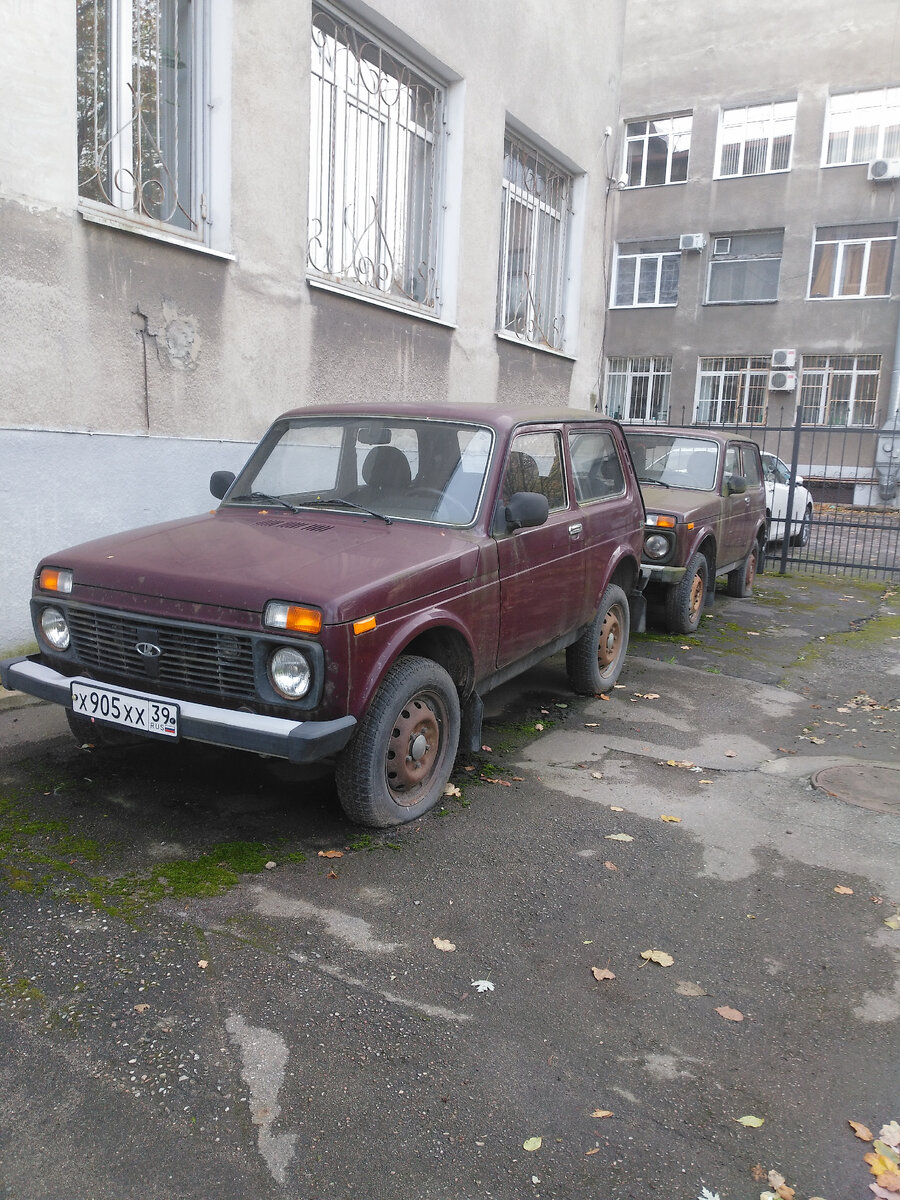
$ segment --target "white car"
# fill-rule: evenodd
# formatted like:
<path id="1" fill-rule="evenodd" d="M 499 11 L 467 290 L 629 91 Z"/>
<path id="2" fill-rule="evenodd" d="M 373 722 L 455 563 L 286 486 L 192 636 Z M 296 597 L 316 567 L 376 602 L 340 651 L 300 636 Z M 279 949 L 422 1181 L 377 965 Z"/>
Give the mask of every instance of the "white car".
<path id="1" fill-rule="evenodd" d="M 763 452 L 761 456 L 765 483 L 768 525 L 768 539 L 770 543 L 781 542 L 784 536 L 790 481 L 790 469 L 781 459 L 769 452 Z M 804 477 L 797 475 L 795 481 L 790 538 L 790 545 L 805 546 L 809 543 L 813 511 L 813 501 L 810 493 L 804 484 Z"/>

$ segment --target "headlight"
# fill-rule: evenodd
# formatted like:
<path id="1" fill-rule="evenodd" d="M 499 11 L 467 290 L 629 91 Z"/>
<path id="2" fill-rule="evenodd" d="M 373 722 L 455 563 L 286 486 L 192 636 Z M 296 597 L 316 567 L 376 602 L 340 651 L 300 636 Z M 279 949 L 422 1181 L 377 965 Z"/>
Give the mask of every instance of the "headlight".
<path id="1" fill-rule="evenodd" d="M 41 612 L 40 622 L 43 635 L 46 641 L 56 650 L 64 651 L 70 646 L 70 634 L 68 625 L 64 615 L 59 609 L 48 607 Z"/>
<path id="2" fill-rule="evenodd" d="M 296 649 L 283 647 L 274 652 L 269 659 L 268 671 L 270 680 L 275 690 L 288 699 L 298 699 L 303 697 L 310 689 L 312 674 L 310 665 L 305 655 Z"/>
<path id="3" fill-rule="evenodd" d="M 660 559 L 666 556 L 670 547 L 670 543 L 668 539 L 660 534 L 651 534 L 646 537 L 644 543 L 644 548 L 646 555 L 650 558 Z"/>

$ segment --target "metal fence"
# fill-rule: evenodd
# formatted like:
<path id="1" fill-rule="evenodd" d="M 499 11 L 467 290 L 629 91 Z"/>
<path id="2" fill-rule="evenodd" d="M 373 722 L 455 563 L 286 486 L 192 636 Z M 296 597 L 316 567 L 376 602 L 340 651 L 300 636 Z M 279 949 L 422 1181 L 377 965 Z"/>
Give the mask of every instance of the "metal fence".
<path id="1" fill-rule="evenodd" d="M 875 441 L 880 423 L 874 427 L 804 426 L 799 419 L 793 424 L 719 424 L 707 426 L 718 431 L 734 432 L 754 439 L 762 451 L 777 455 L 789 469 L 791 480 L 787 512 L 792 512 L 796 477 L 801 477 L 810 491 L 814 506 L 809 539 L 805 545 L 793 545 L 793 536 L 799 533 L 798 523 L 788 526 L 781 541 L 768 543 L 765 567 L 771 571 L 801 570 L 817 574 L 845 574 L 873 580 L 900 580 L 900 513 L 895 499 L 887 506 L 880 498 L 873 462 Z M 669 413 L 668 424 L 678 427 L 699 428 L 689 409 Z"/>

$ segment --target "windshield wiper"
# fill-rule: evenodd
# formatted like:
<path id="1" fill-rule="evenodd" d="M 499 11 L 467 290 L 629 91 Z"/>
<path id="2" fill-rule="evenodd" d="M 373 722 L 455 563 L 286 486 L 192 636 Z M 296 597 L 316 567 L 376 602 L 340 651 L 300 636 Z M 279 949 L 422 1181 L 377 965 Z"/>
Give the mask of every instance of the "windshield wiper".
<path id="1" fill-rule="evenodd" d="M 639 483 L 651 486 L 660 486 L 666 488 L 670 488 L 671 485 L 660 479 L 653 479 L 639 478 Z"/>
<path id="2" fill-rule="evenodd" d="M 368 507 L 340 497 L 326 499 L 320 498 L 304 501 L 295 511 L 308 507 L 345 507 L 366 513 L 382 520 L 387 525 L 393 524 L 393 520 L 384 514 Z"/>
<path id="3" fill-rule="evenodd" d="M 233 502 L 250 501 L 256 503 L 262 503 L 280 505 L 295 513 L 300 512 L 299 508 L 280 497 L 268 494 L 263 492 L 254 491 L 238 496 L 228 498 Z"/>

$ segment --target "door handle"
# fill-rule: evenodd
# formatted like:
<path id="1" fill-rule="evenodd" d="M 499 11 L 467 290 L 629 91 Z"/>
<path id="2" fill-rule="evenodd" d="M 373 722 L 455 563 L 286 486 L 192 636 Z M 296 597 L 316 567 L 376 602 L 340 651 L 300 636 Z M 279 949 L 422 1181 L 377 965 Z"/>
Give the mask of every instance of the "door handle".
<path id="1" fill-rule="evenodd" d="M 582 523 L 574 523 L 569 525 L 568 530 L 571 539 L 576 539 L 581 536 L 583 529 Z"/>

